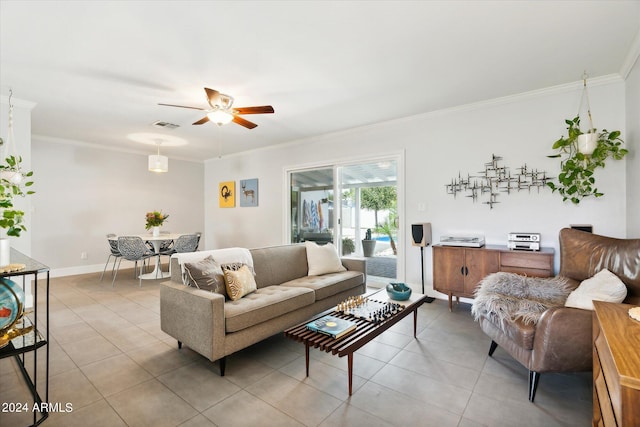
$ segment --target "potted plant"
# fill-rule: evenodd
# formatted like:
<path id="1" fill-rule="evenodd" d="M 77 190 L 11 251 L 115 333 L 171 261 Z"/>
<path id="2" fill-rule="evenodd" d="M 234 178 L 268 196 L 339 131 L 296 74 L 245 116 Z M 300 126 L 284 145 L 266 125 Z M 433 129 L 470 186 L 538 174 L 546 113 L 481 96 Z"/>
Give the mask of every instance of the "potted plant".
<path id="1" fill-rule="evenodd" d="M 377 241 L 372 239 L 372 233 L 371 229 L 367 229 L 365 239 L 362 240 L 363 253 L 365 257 L 370 257 L 374 256 L 376 242 Z"/>
<path id="2" fill-rule="evenodd" d="M 170 215 L 164 215 L 159 211 L 154 211 L 146 213 L 146 223 L 145 228 L 146 230 L 153 229 L 153 236 L 157 237 L 160 233 L 160 228 Z"/>
<path id="3" fill-rule="evenodd" d="M 4 233 L 0 238 L 0 266 L 4 266 L 10 264 L 10 243 L 8 236 L 19 237 L 22 231 L 26 231 L 26 227 L 23 222 L 24 216 L 24 211 L 15 208 L 14 203 L 14 198 L 34 194 L 34 191 L 24 189 L 33 186 L 33 181 L 27 179 L 34 175 L 32 171 L 26 172 L 22 172 L 21 168 L 22 158 L 18 156 L 9 155 L 0 166 L 0 228 L 4 229 Z M 2 139 L 0 139 L 0 146 L 4 145 Z"/>
<path id="4" fill-rule="evenodd" d="M 560 152 L 547 157 L 554 158 L 562 158 L 561 169 L 557 183 L 551 182 L 546 183 L 554 192 L 558 190 L 564 201 L 568 200 L 577 205 L 583 198 L 592 196 L 600 197 L 604 194 L 595 187 L 595 178 L 594 173 L 598 167 L 604 167 L 606 160 L 610 157 L 616 160 L 621 160 L 629 151 L 621 147 L 624 142 L 620 137 L 620 131 L 614 131 L 610 132 L 605 129 L 598 133 L 594 127 L 583 133 L 580 129 L 580 117 L 576 116 L 573 120 L 566 120 L 568 135 L 560 138 L 553 144 L 552 148 Z"/>
<path id="5" fill-rule="evenodd" d="M 394 255 L 397 255 L 397 249 L 394 238 L 394 234 L 396 234 L 397 230 L 397 226 L 398 220 L 397 215 L 396 202 L 394 201 L 392 206 L 389 211 L 389 215 L 386 219 L 383 224 L 378 224 L 375 231 L 380 234 L 386 234 L 389 238 L 390 245 Z"/>
<path id="6" fill-rule="evenodd" d="M 342 240 L 342 255 L 348 255 L 354 252 L 355 250 L 355 245 L 354 240 L 348 237 L 344 237 Z"/>

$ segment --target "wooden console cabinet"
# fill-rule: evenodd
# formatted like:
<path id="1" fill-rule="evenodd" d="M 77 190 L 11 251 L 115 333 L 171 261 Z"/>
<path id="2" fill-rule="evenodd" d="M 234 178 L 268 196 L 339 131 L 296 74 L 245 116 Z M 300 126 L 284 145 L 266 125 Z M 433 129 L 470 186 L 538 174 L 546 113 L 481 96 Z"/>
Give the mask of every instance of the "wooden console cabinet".
<path id="1" fill-rule="evenodd" d="M 433 284 L 435 290 L 447 294 L 449 299 L 449 309 L 452 310 L 452 297 L 473 297 L 476 286 L 486 275 L 500 271 L 521 274 L 536 277 L 550 277 L 554 275 L 553 266 L 554 252 L 553 248 L 544 248 L 539 251 L 512 251 L 505 246 L 493 245 L 488 245 L 481 248 L 457 247 L 449 246 L 433 245 Z"/>
<path id="2" fill-rule="evenodd" d="M 627 314 L 632 305 L 594 301 L 593 324 L 593 426 L 640 426 L 640 351 L 640 322 L 634 320 Z"/>

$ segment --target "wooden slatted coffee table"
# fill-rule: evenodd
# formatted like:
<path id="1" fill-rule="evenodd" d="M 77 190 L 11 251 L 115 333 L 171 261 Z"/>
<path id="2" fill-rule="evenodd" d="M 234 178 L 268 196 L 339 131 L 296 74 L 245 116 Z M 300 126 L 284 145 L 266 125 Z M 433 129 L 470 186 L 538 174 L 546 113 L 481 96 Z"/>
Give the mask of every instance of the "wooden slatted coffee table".
<path id="1" fill-rule="evenodd" d="M 309 349 L 313 347 L 341 357 L 348 356 L 348 379 L 349 395 L 352 396 L 353 358 L 353 353 L 394 325 L 411 313 L 414 313 L 414 338 L 416 337 L 417 321 L 417 309 L 428 299 L 427 295 L 413 293 L 407 301 L 399 301 L 391 300 L 383 289 L 365 297 L 382 302 L 394 302 L 406 307 L 380 323 L 375 323 L 333 310 L 329 313 L 326 312 L 315 318 L 284 331 L 285 336 L 305 344 L 306 376 L 309 376 Z M 306 326 L 309 322 L 328 314 L 356 322 L 356 330 L 338 339 L 319 333 L 308 330 Z"/>

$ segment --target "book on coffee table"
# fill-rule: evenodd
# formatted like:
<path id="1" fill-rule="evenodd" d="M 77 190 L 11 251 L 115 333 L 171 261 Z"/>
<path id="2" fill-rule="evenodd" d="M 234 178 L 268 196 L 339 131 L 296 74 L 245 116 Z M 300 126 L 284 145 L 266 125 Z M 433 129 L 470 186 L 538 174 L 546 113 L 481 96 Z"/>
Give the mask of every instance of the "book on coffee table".
<path id="1" fill-rule="evenodd" d="M 356 323 L 348 320 L 339 318 L 331 315 L 326 315 L 307 324 L 306 326 L 309 330 L 320 333 L 325 334 L 337 339 L 351 332 L 356 329 Z"/>

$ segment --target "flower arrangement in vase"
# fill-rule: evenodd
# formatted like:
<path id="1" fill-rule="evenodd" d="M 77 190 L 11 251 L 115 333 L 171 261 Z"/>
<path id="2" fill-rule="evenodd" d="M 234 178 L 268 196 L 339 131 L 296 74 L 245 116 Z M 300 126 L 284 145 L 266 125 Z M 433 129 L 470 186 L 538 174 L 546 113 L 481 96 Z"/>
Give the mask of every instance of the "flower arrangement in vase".
<path id="1" fill-rule="evenodd" d="M 166 216 L 159 211 L 154 211 L 146 213 L 146 223 L 145 230 L 153 229 L 154 236 L 159 236 L 159 227 L 163 225 L 164 221 L 166 221 L 169 216 L 168 213 Z"/>

